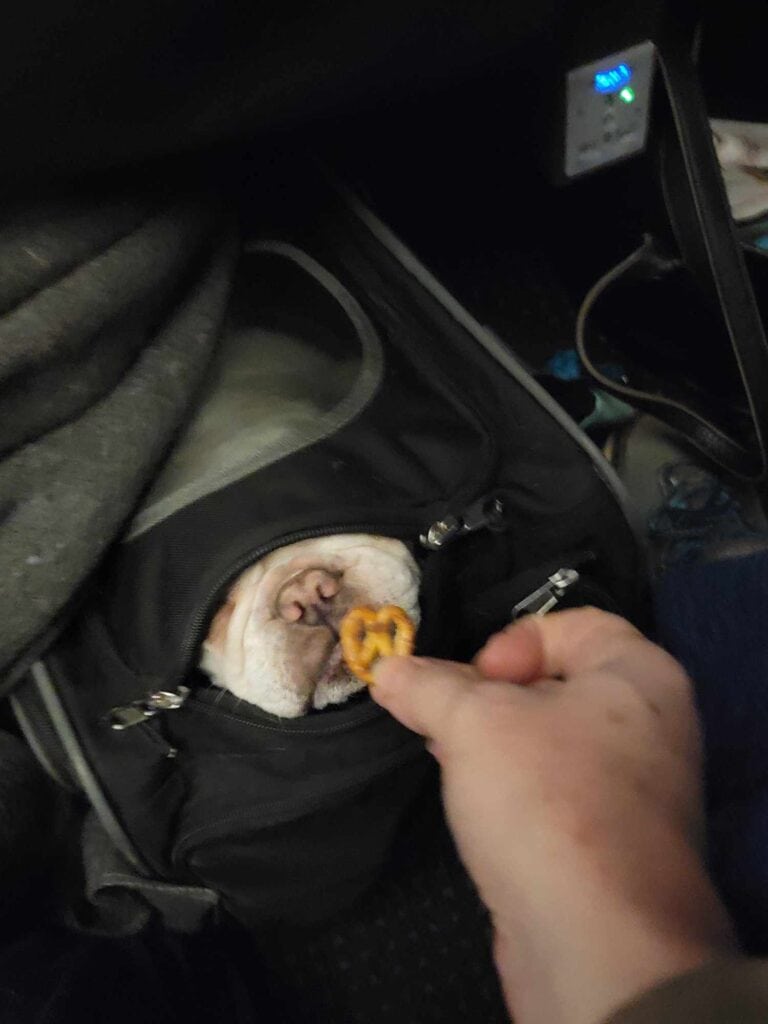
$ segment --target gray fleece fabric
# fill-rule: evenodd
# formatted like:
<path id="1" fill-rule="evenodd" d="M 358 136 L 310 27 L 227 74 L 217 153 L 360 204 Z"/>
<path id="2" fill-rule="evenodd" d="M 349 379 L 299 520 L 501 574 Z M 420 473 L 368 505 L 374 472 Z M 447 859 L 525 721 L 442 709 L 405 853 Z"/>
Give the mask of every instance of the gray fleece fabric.
<path id="1" fill-rule="evenodd" d="M 201 192 L 171 196 L 149 189 L 140 194 L 57 198 L 0 210 L 0 673 L 7 687 L 52 627 L 129 517 L 194 400 L 224 320 L 238 250 L 231 220 L 217 197 Z"/>

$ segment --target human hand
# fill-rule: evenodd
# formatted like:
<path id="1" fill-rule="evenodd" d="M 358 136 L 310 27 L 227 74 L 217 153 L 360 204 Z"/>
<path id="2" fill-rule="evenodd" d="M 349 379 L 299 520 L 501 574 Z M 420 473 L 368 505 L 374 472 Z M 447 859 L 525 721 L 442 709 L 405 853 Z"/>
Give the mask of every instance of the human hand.
<path id="1" fill-rule="evenodd" d="M 730 926 L 701 862 L 702 809 L 700 736 L 689 681 L 679 664 L 623 620 L 591 608 L 526 619 L 491 639 L 471 666 L 420 658 L 384 658 L 375 670 L 374 698 L 404 724 L 423 735 L 441 766 L 445 809 L 462 857 L 492 915 L 496 937 L 495 956 L 508 1004 L 518 1024 L 596 1024 L 624 1002 L 657 983 L 731 950 Z"/>

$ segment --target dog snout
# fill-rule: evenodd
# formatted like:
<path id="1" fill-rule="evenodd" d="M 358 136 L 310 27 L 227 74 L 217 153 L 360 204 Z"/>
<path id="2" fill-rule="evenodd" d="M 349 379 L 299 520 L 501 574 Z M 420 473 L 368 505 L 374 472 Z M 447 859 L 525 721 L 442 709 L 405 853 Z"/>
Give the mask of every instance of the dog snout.
<path id="1" fill-rule="evenodd" d="M 284 621 L 309 625 L 320 625 L 327 624 L 334 600 L 341 588 L 341 575 L 321 568 L 309 568 L 292 577 L 282 586 L 277 597 L 277 612 Z"/>

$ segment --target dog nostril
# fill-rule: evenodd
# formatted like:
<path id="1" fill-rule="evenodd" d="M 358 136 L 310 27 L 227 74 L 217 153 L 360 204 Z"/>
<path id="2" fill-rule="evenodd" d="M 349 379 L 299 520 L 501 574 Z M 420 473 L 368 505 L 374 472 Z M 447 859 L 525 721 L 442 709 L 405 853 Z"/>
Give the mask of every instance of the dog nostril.
<path id="1" fill-rule="evenodd" d="M 280 602 L 278 610 L 280 615 L 286 622 L 298 622 L 304 617 L 305 609 L 301 603 L 295 600 L 290 601 Z"/>
<path id="2" fill-rule="evenodd" d="M 318 625 L 324 623 L 331 610 L 331 603 L 341 590 L 341 574 L 335 574 L 323 569 L 313 568 L 300 572 L 286 582 L 278 595 L 276 606 L 277 613 L 285 622 L 309 625 Z"/>
<path id="3" fill-rule="evenodd" d="M 339 591 L 340 587 L 338 578 L 326 574 L 317 585 L 317 592 L 319 597 L 327 600 L 337 595 Z"/>

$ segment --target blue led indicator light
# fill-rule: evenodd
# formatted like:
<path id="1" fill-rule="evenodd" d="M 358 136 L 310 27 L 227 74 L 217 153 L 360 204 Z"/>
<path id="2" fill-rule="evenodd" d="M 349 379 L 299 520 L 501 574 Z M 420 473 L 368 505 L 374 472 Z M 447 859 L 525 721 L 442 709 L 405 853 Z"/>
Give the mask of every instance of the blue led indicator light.
<path id="1" fill-rule="evenodd" d="M 754 245 L 761 250 L 768 251 L 768 235 L 762 235 L 754 240 Z"/>
<path id="2" fill-rule="evenodd" d="M 594 89 L 599 93 L 605 94 L 617 92 L 625 86 L 631 79 L 633 75 L 633 71 L 631 67 L 625 63 L 621 63 L 615 67 L 607 70 L 596 73 L 594 77 Z"/>

